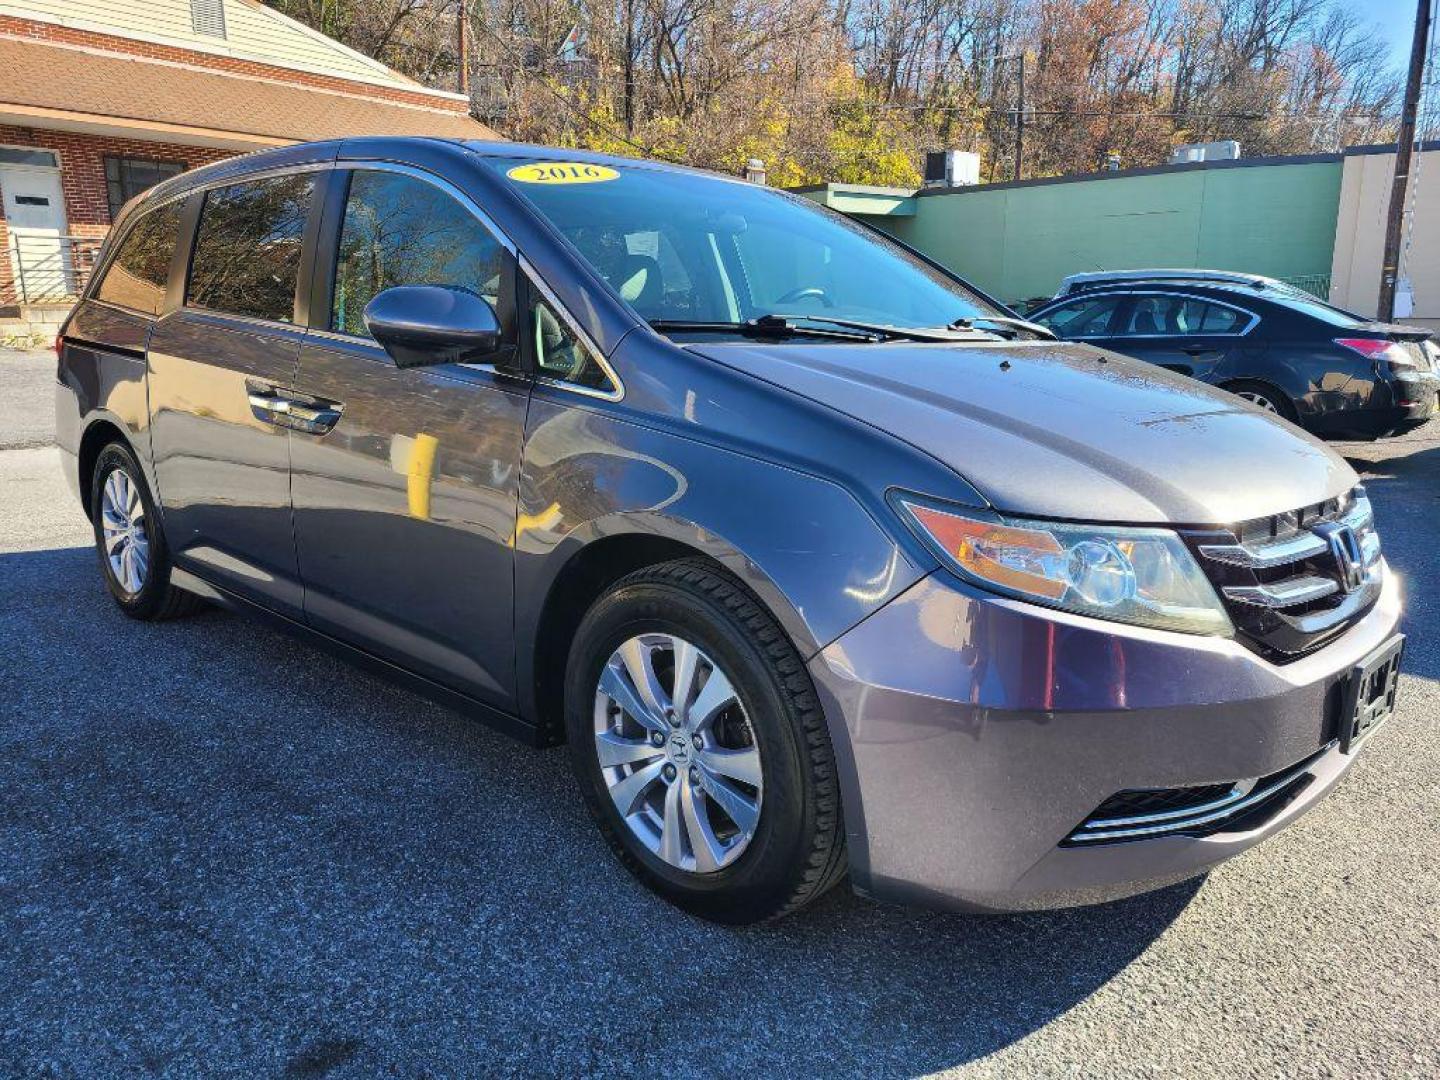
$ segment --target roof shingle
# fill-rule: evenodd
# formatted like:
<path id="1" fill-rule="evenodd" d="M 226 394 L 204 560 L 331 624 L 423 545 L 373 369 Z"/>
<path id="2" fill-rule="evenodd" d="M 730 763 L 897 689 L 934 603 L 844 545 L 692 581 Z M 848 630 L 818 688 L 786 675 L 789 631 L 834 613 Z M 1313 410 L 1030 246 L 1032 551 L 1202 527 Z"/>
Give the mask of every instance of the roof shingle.
<path id="1" fill-rule="evenodd" d="M 420 135 L 480 139 L 497 137 L 491 130 L 460 111 L 403 104 L 366 95 L 367 84 L 356 82 L 354 95 L 154 60 L 0 37 L 0 106 L 8 104 L 133 121 L 208 129 L 269 140 L 304 141 L 355 135 Z"/>

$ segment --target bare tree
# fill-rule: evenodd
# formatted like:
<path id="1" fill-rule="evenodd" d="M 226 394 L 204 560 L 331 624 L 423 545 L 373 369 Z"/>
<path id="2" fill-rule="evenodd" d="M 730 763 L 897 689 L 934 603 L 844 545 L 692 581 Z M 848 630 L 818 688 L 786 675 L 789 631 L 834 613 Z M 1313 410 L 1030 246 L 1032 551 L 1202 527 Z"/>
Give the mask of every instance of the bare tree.
<path id="1" fill-rule="evenodd" d="M 1303 152 L 1381 138 L 1393 129 L 1399 86 L 1382 40 L 1338 0 L 467 0 L 342 0 L 269 0 L 275 7 L 423 81 L 454 86 L 456 21 L 466 11 L 472 33 L 472 94 L 475 113 L 511 137 L 664 157 L 737 171 L 751 155 L 767 159 L 774 183 L 837 179 L 915 185 L 923 150 L 942 147 L 979 151 L 992 178 L 1008 176 L 1018 103 L 1018 57 L 1026 57 L 1027 176 L 1090 171 L 1116 153 L 1127 166 L 1158 164 L 1178 142 L 1237 137 L 1251 153 Z"/>

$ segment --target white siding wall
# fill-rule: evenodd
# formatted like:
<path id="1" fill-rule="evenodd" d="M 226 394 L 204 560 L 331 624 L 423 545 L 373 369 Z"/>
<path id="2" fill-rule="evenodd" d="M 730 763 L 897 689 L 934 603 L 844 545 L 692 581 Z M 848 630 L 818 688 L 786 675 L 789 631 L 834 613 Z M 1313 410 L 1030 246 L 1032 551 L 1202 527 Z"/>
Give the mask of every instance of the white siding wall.
<path id="1" fill-rule="evenodd" d="M 1330 299 L 1337 305 L 1370 317 L 1377 313 L 1386 215 L 1389 203 L 1395 159 L 1394 153 L 1349 155 L 1345 158 L 1332 269 Z M 1401 264 L 1401 275 L 1410 277 L 1414 298 L 1413 312 L 1405 321 L 1440 329 L 1440 150 L 1415 155 L 1411 170 L 1411 204 L 1415 210 L 1410 247 Z"/>
<path id="2" fill-rule="evenodd" d="M 226 39 L 194 34 L 188 0 L 0 0 L 0 15 L 36 18 L 89 30 L 112 33 L 360 80 L 417 88 L 415 84 L 374 61 L 296 23 L 253 0 L 223 0 L 227 33 Z"/>

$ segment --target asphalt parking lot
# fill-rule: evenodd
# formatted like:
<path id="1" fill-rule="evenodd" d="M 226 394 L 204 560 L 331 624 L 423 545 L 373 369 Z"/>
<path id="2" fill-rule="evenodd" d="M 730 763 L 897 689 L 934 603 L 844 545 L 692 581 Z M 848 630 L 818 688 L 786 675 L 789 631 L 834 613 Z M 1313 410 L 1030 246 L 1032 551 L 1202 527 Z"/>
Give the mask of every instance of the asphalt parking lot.
<path id="1" fill-rule="evenodd" d="M 875 905 L 840 889 L 812 909 L 775 925 L 736 932 L 689 919 L 650 897 L 616 866 L 585 816 L 561 751 L 534 752 L 256 625 L 220 611 L 153 627 L 126 621 L 107 599 L 91 552 L 89 526 L 65 489 L 49 434 L 53 357 L 0 352 L 0 1073 L 9 1076 L 445 1076 L 486 1074 L 851 1075 L 1440 1075 L 1440 584 L 1433 575 L 1440 514 L 1440 423 L 1399 441 L 1340 447 L 1366 474 L 1390 561 L 1408 579 L 1410 645 L 1399 710 L 1332 796 L 1290 830 L 1198 882 L 1103 907 L 1020 917 L 970 918 Z"/>

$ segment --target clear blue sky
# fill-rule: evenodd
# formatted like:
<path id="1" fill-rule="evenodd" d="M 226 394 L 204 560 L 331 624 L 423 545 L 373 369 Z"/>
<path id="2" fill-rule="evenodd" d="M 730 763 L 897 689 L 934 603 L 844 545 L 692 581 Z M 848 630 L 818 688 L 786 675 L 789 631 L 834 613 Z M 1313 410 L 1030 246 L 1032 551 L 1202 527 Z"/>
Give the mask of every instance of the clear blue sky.
<path id="1" fill-rule="evenodd" d="M 1375 24 L 1391 45 L 1390 65 L 1403 73 L 1407 64 L 1414 24 L 1415 0 L 1353 0 L 1355 12 L 1365 21 Z"/>

